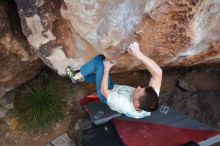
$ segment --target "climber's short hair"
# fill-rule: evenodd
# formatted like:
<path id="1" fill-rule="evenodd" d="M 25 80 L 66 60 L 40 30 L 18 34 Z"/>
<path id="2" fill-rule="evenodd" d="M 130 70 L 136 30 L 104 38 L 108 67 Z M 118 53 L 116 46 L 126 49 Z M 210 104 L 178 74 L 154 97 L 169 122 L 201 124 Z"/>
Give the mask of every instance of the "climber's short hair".
<path id="1" fill-rule="evenodd" d="M 158 109 L 158 106 L 159 98 L 154 88 L 150 87 L 151 86 L 146 86 L 145 89 L 145 93 L 142 97 L 141 95 L 138 100 L 140 105 L 139 104 L 139 109 L 141 109 L 148 112 L 152 112 Z"/>

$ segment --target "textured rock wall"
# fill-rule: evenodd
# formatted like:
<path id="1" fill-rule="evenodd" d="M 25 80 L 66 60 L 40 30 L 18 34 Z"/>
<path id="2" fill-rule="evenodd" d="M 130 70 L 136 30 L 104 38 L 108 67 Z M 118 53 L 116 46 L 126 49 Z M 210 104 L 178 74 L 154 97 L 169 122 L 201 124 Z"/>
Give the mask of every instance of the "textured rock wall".
<path id="1" fill-rule="evenodd" d="M 20 21 L 19 22 L 19 17 L 16 11 L 15 3 L 3 2 L 1 0 L 0 5 L 0 100 L 2 96 L 3 97 L 6 92 L 10 90 L 14 87 L 29 80 L 35 76 L 40 70 L 44 65 L 32 52 L 29 47 L 28 43 L 25 38 L 23 34 L 19 25 Z"/>
<path id="2" fill-rule="evenodd" d="M 55 70 L 60 74 L 65 74 L 64 68 L 68 65 L 72 65 L 73 68 L 77 69 L 87 61 L 99 53 L 104 53 L 109 59 L 117 58 L 117 65 L 114 71 L 121 71 L 135 69 L 143 69 L 144 66 L 138 61 L 124 53 L 126 48 L 129 43 L 135 40 L 140 43 L 141 49 L 144 53 L 149 56 L 162 66 L 184 66 L 202 63 L 209 63 L 220 62 L 220 31 L 219 27 L 220 23 L 220 0 L 125 0 L 113 0 L 109 1 L 103 0 L 36 0 L 29 1 L 23 0 L 15 0 L 17 4 L 22 24 L 23 31 L 32 49 L 46 64 Z"/>

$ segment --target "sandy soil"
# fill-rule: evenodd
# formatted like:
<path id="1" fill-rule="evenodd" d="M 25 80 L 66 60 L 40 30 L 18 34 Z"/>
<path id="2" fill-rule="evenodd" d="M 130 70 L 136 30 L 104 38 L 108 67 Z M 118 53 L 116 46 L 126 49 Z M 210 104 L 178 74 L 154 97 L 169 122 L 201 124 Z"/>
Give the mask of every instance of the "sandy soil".
<path id="1" fill-rule="evenodd" d="M 203 122 L 213 126 L 220 129 L 220 109 L 219 111 L 220 103 L 220 67 L 214 66 L 209 68 L 203 67 L 193 68 L 177 68 L 164 70 L 164 72 L 160 98 L 162 102 L 165 102 L 176 109 L 185 113 Z M 79 123 L 79 121 L 88 121 L 88 116 L 79 104 L 78 101 L 82 98 L 95 90 L 95 86 L 86 83 L 82 83 L 77 85 L 73 85 L 70 80 L 64 77 L 60 77 L 50 70 L 46 68 L 42 72 L 41 74 L 49 76 L 53 79 L 57 79 L 62 80 L 63 84 L 68 90 L 67 100 L 68 108 L 65 118 L 54 126 L 54 128 L 43 134 L 31 134 L 25 133 L 21 131 L 16 130 L 16 122 L 14 122 L 12 118 L 9 117 L 3 120 L 0 120 L 0 145 L 3 146 L 43 146 L 59 135 L 66 131 L 71 137 L 75 137 L 81 130 L 76 128 L 76 123 Z M 119 84 L 123 84 L 130 85 L 135 87 L 142 84 L 148 83 L 149 79 L 149 74 L 145 71 L 134 71 L 132 72 L 126 72 L 112 75 L 114 81 Z M 185 92 L 179 89 L 176 85 L 176 79 L 181 79 L 193 86 L 199 91 L 194 93 Z M 16 90 L 11 92 L 19 92 L 19 89 Z"/>

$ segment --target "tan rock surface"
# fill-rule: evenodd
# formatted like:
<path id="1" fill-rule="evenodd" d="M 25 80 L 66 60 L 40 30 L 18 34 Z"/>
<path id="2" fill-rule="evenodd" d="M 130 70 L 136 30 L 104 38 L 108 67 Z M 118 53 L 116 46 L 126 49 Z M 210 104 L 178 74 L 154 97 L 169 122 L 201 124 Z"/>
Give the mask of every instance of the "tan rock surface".
<path id="1" fill-rule="evenodd" d="M 140 43 L 141 49 L 144 53 L 149 56 L 162 66 L 185 66 L 203 63 L 219 63 L 220 55 L 220 50 L 219 46 L 220 34 L 219 28 L 220 22 L 220 1 L 216 0 L 180 0 L 182 1 L 174 0 L 120 0 L 122 1 L 114 0 L 109 1 L 101 0 L 52 0 L 35 0 L 31 1 L 19 0 L 15 0 L 17 4 L 22 23 L 23 31 L 26 36 L 28 41 L 32 48 L 45 63 L 60 74 L 65 74 L 64 70 L 66 66 L 71 65 L 77 69 L 98 53 L 103 53 L 107 57 L 111 59 L 119 56 L 117 60 L 118 63 L 114 71 L 120 71 L 145 68 L 142 64 L 127 54 L 121 55 L 129 43 L 135 40 Z"/>

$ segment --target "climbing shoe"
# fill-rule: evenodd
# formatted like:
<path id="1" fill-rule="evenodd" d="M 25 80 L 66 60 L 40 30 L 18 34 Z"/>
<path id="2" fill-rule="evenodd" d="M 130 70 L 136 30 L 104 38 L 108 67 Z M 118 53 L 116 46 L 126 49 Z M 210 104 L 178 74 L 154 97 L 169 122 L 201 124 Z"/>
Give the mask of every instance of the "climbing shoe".
<path id="1" fill-rule="evenodd" d="M 84 79 L 80 72 L 80 70 L 74 71 L 73 70 L 69 65 L 66 69 L 66 73 L 71 80 L 74 84 L 84 81 Z"/>

